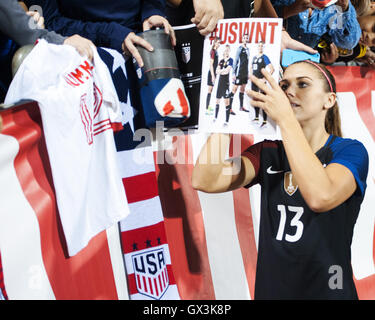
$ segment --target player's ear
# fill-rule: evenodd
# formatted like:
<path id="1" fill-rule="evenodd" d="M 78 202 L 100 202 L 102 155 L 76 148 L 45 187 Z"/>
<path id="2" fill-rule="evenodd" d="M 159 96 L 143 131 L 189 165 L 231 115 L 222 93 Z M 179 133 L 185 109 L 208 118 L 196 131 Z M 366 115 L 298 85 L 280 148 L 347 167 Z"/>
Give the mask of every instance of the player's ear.
<path id="1" fill-rule="evenodd" d="M 327 94 L 326 101 L 323 107 L 326 111 L 327 110 L 331 108 L 335 105 L 336 101 L 337 98 L 336 93 L 332 92 L 328 93 Z"/>

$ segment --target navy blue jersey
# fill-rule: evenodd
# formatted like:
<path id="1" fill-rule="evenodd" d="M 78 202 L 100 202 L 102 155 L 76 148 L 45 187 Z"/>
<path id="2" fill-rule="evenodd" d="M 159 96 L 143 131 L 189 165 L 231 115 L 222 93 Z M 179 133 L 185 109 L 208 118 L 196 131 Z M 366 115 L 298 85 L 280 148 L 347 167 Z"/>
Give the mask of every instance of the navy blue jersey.
<path id="1" fill-rule="evenodd" d="M 261 74 L 261 69 L 264 68 L 271 63 L 267 55 L 262 54 L 261 56 L 254 56 L 252 61 L 252 65 L 253 75 L 258 78 L 262 78 L 264 77 L 262 73 Z"/>
<path id="2" fill-rule="evenodd" d="M 229 77 L 230 73 L 226 73 L 228 74 L 220 74 L 219 77 L 218 85 L 217 89 L 216 98 L 218 99 L 227 97 L 230 91 L 230 84 Z M 229 66 L 233 67 L 233 61 L 232 57 L 227 59 L 223 59 L 219 62 L 218 67 L 222 70 L 228 68 Z"/>
<path id="3" fill-rule="evenodd" d="M 243 77 L 243 76 L 247 77 L 248 75 L 248 69 L 249 69 L 248 65 L 249 61 L 250 49 L 242 45 L 237 49 L 233 67 L 236 77 Z"/>
<path id="4" fill-rule="evenodd" d="M 256 173 L 256 178 L 247 187 L 259 183 L 261 187 L 261 210 L 255 292 L 255 299 L 358 299 L 353 279 L 351 264 L 351 246 L 353 230 L 365 192 L 368 169 L 368 155 L 366 149 L 359 141 L 330 136 L 327 143 L 315 154 L 324 166 L 333 163 L 338 163 L 343 165 L 351 171 L 357 183 L 357 188 L 354 194 L 342 204 L 328 212 L 322 213 L 313 212 L 307 205 L 302 196 L 294 179 L 281 141 L 263 141 L 248 148 L 242 155 L 248 157 L 254 166 Z M 339 286 L 332 285 L 333 276 L 339 276 Z"/>
<path id="5" fill-rule="evenodd" d="M 218 51 L 213 48 L 210 51 L 210 59 L 213 60 L 213 71 L 216 75 L 216 69 L 218 65 Z M 214 86 L 214 84 L 212 81 L 212 76 L 210 68 L 208 72 L 207 85 L 210 86 Z"/>

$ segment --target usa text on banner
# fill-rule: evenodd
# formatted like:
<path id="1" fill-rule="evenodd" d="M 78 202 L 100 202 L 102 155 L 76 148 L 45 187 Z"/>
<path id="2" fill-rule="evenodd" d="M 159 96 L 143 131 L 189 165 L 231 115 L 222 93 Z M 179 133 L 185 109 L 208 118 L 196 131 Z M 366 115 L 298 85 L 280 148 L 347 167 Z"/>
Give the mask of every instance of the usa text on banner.
<path id="1" fill-rule="evenodd" d="M 142 114 L 137 97 L 136 80 L 131 64 L 125 62 L 124 58 L 117 51 L 99 48 L 98 52 L 110 71 L 121 105 L 123 117 L 123 130 L 115 134 L 118 160 L 121 174 L 130 209 L 130 213 L 128 217 L 120 222 L 121 237 L 127 275 L 130 299 L 180 299 L 176 284 L 173 275 L 168 243 L 164 228 L 164 222 L 156 179 L 151 146 L 143 140 L 137 141 L 135 134 L 136 128 L 142 128 L 143 122 Z M 136 155 L 140 152 L 144 155 L 140 158 Z"/>

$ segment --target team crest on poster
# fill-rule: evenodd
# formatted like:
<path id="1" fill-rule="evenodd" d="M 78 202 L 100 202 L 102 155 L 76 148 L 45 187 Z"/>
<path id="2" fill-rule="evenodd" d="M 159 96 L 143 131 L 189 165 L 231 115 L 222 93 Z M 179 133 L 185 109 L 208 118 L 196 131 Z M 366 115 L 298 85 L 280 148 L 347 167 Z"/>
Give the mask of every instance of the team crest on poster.
<path id="1" fill-rule="evenodd" d="M 183 62 L 187 64 L 190 61 L 191 57 L 191 44 L 189 43 L 186 43 L 182 44 L 182 57 L 181 57 Z"/>
<path id="2" fill-rule="evenodd" d="M 168 289 L 169 285 L 169 280 L 165 253 L 163 248 L 158 248 L 156 249 L 152 249 L 135 254 L 132 255 L 132 260 L 138 293 L 145 295 L 154 299 L 160 299 Z"/>
<path id="3" fill-rule="evenodd" d="M 284 173 L 284 189 L 286 193 L 290 196 L 291 196 L 297 191 L 298 187 L 298 186 L 294 180 L 293 176 L 291 171 L 289 171 Z"/>

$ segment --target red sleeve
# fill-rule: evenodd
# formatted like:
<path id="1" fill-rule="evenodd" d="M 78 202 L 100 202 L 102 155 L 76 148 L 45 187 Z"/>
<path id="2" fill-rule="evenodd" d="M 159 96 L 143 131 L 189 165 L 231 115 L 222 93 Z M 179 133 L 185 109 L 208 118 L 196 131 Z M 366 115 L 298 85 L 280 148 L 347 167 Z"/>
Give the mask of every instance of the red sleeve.
<path id="1" fill-rule="evenodd" d="M 254 168 L 255 172 L 255 177 L 251 183 L 243 187 L 248 188 L 258 183 L 260 183 L 260 175 L 259 175 L 261 163 L 261 158 L 262 150 L 265 148 L 269 147 L 273 148 L 277 148 L 278 145 L 275 141 L 265 140 L 251 146 L 241 153 L 241 156 L 248 158 L 251 162 Z"/>
<path id="2" fill-rule="evenodd" d="M 248 148 L 244 151 L 242 152 L 241 156 L 243 156 L 249 159 L 251 162 L 255 170 L 255 175 L 258 176 L 260 166 L 261 152 L 261 151 L 263 147 L 263 142 L 259 142 L 259 143 L 253 145 Z"/>

